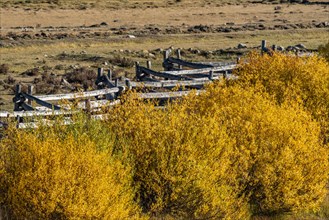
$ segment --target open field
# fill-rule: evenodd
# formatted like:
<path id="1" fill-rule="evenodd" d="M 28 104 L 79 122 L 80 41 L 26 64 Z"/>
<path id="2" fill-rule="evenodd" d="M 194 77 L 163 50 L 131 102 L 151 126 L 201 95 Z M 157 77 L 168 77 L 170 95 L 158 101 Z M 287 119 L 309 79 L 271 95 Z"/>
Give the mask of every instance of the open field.
<path id="1" fill-rule="evenodd" d="M 95 69 L 99 66 L 112 68 L 118 77 L 122 75 L 133 77 L 133 62 L 151 60 L 155 69 L 161 68 L 162 50 L 170 47 L 183 49 L 185 58 L 192 60 L 231 60 L 242 55 L 249 50 L 258 48 L 262 39 L 268 40 L 269 44 L 275 44 L 285 47 L 302 43 L 306 48 L 314 50 L 328 39 L 329 31 L 328 17 L 329 7 L 326 1 L 311 1 L 312 4 L 289 4 L 276 1 L 227 1 L 223 0 L 211 1 L 195 1 L 191 0 L 177 1 L 99 1 L 46 1 L 12 1 L 1 1 L 1 43 L 0 48 L 1 64 L 6 65 L 5 73 L 0 74 L 1 110 L 11 108 L 12 83 L 32 83 L 44 72 L 55 75 L 62 75 L 74 68 L 83 66 Z M 34 76 L 24 73 L 36 68 L 39 72 Z M 247 49 L 236 49 L 239 43 L 247 44 Z M 129 63 L 125 65 L 119 64 L 122 59 L 128 59 Z"/>
<path id="2" fill-rule="evenodd" d="M 240 4 L 257 3 L 274 4 L 292 2 L 302 2 L 302 0 L 288 1 L 290 0 L 170 0 L 166 1 L 160 0 L 155 0 L 151 1 L 147 0 L 103 0 L 99 1 L 85 0 L 5 0 L 0 3 L 1 8 L 15 7 L 13 8 L 38 9 L 54 9 L 58 8 L 63 9 L 74 9 L 83 10 L 91 8 L 98 8 L 115 9 L 130 8 L 128 9 L 142 8 L 183 7 L 190 7 L 217 6 L 221 6 L 225 4 L 231 5 Z M 327 0 L 310 0 L 309 3 L 327 3 Z"/>
<path id="3" fill-rule="evenodd" d="M 96 71 L 97 67 L 111 68 L 117 76 L 125 76 L 130 78 L 134 78 L 134 69 L 132 65 L 123 65 L 111 62 L 115 58 L 126 58 L 130 60 L 132 64 L 138 60 L 143 66 L 147 60 L 151 60 L 153 68 L 157 70 L 162 69 L 161 65 L 162 61 L 162 50 L 170 47 L 177 48 L 181 48 L 184 52 L 183 57 L 190 60 L 209 61 L 216 61 L 235 60 L 237 56 L 249 51 L 245 49 L 237 49 L 237 44 L 242 43 L 248 45 L 249 49 L 253 48 L 257 50 L 262 39 L 267 39 L 269 44 L 278 44 L 285 47 L 302 43 L 308 48 L 314 49 L 318 47 L 319 42 L 325 42 L 328 34 L 327 30 L 320 29 L 318 30 L 288 30 L 284 36 L 281 31 L 276 30 L 266 31 L 248 31 L 233 33 L 215 33 L 186 35 L 182 34 L 178 35 L 154 36 L 149 37 L 145 36 L 134 39 L 123 38 L 119 36 L 110 37 L 106 39 L 99 39 L 95 40 L 89 39 L 83 40 L 51 41 L 47 43 L 41 42 L 19 46 L 0 48 L 1 54 L 1 63 L 8 64 L 10 75 L 14 77 L 17 82 L 21 82 L 27 84 L 33 84 L 36 78 L 40 78 L 43 72 L 47 72 L 60 76 L 74 68 L 86 66 Z M 13 108 L 11 101 L 13 92 L 11 88 L 0 91 L 4 105 L 0 106 L 0 109 L 5 110 Z M 38 71 L 33 77 L 22 73 L 37 67 Z M 7 80 L 8 74 L 4 75 L 0 75 L 0 80 Z M 193 47 L 197 52 L 191 51 Z"/>
<path id="4" fill-rule="evenodd" d="M 28 10 L 17 8 L 2 9 L 2 17 L 1 22 L 2 30 L 6 30 L 15 27 L 34 27 L 38 30 L 47 27 L 70 27 L 89 26 L 105 22 L 108 26 L 103 28 L 104 31 L 110 28 L 126 27 L 127 28 L 131 27 L 140 28 L 150 25 L 160 28 L 173 26 L 183 28 L 184 26 L 205 25 L 225 25 L 229 22 L 228 26 L 251 24 L 262 24 L 266 27 L 283 24 L 287 25 L 292 24 L 302 23 L 306 25 L 314 23 L 328 20 L 328 6 L 324 5 L 304 5 L 296 4 L 292 5 L 286 4 L 275 5 L 253 4 L 240 4 L 238 5 L 208 6 L 200 7 L 186 7 L 152 8 L 142 9 L 138 8 L 134 9 L 120 9 L 116 10 L 106 9 L 97 9 L 77 10 L 69 9 L 59 10 L 61 9 Z"/>
<path id="5" fill-rule="evenodd" d="M 210 1 L 195 1 L 191 0 L 173 1 L 99 1 L 95 2 L 86 0 L 82 1 L 12 1 L 8 0 L 0 2 L 1 10 L 1 31 L 0 64 L 7 65 L 6 74 L 0 74 L 1 110 L 12 108 L 10 101 L 13 93 L 12 88 L 13 84 L 20 82 L 27 84 L 32 83 L 45 72 L 60 76 L 74 68 L 83 66 L 94 69 L 99 66 L 112 68 L 117 76 L 133 77 L 134 72 L 132 64 L 136 61 L 144 62 L 150 59 L 153 63 L 153 68 L 161 69 L 162 49 L 171 47 L 183 49 L 183 57 L 190 60 L 232 60 L 250 50 L 258 48 L 262 39 L 266 39 L 270 45 L 275 44 L 285 47 L 302 43 L 306 48 L 314 50 L 328 39 L 329 31 L 328 17 L 329 7 L 326 1 L 311 1 L 312 4 L 289 4 L 276 1 L 228 1 L 224 0 Z M 247 44 L 247 49 L 236 49 L 239 43 Z M 38 69 L 38 73 L 32 74 L 25 74 L 32 69 Z M 122 65 L 121 61 L 126 59 L 128 63 Z"/>

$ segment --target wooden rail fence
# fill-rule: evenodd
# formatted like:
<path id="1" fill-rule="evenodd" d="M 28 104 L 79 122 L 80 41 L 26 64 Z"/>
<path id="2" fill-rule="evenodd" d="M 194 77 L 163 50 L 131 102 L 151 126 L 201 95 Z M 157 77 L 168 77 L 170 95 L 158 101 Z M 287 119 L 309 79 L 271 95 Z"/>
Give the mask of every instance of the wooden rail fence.
<path id="1" fill-rule="evenodd" d="M 204 86 L 214 80 L 222 78 L 233 78 L 232 74 L 232 70 L 236 67 L 237 63 L 227 63 L 219 62 L 205 63 L 189 62 L 181 59 L 180 50 L 176 50 L 177 58 L 170 57 L 170 52 L 166 49 L 163 56 L 163 63 L 164 71 L 158 71 L 152 70 L 150 61 L 147 62 L 145 67 L 136 62 L 136 82 L 126 78 L 120 80 L 118 79 L 112 80 L 112 71 L 109 69 L 105 75 L 103 68 L 98 68 L 97 77 L 95 81 L 98 90 L 63 94 L 39 95 L 33 95 L 33 86 L 29 86 L 27 93 L 21 91 L 21 85 L 16 85 L 15 95 L 13 99 L 14 107 L 14 112 L 0 112 L 0 127 L 5 128 L 9 121 L 16 121 L 18 128 L 36 127 L 36 121 L 32 118 L 38 118 L 42 117 L 64 115 L 66 117 L 66 123 L 70 123 L 69 117 L 80 109 L 90 112 L 92 117 L 100 119 L 105 117 L 100 114 L 103 107 L 110 107 L 120 103 L 120 96 L 125 90 L 136 89 L 141 92 L 137 93 L 137 96 L 142 99 L 154 99 L 165 100 L 178 98 L 189 94 L 192 90 L 196 90 L 197 94 L 203 91 Z M 70 101 L 75 103 L 73 111 Z M 172 88 L 177 88 L 178 91 L 172 91 Z M 52 121 L 44 120 L 51 125 Z"/>
<path id="2" fill-rule="evenodd" d="M 50 120 L 42 117 L 63 115 L 65 118 L 65 123 L 71 123 L 70 116 L 76 113 L 81 109 L 90 113 L 90 117 L 98 119 L 103 119 L 107 116 L 101 114 L 103 109 L 111 107 L 120 103 L 120 96 L 126 90 L 135 89 L 138 91 L 137 96 L 142 99 L 149 99 L 168 100 L 178 98 L 186 95 L 193 90 L 197 90 L 197 94 L 203 91 L 204 86 L 214 80 L 221 79 L 235 79 L 236 76 L 232 75 L 232 71 L 240 61 L 239 57 L 236 62 L 225 63 L 221 62 L 190 62 L 186 61 L 181 58 L 181 51 L 178 49 L 175 57 L 170 56 L 171 50 L 164 51 L 163 56 L 163 71 L 153 71 L 151 61 L 147 61 L 145 67 L 136 62 L 135 66 L 136 74 L 135 81 L 125 78 L 121 80 L 117 79 L 112 80 L 112 71 L 108 70 L 106 75 L 102 68 L 98 68 L 97 77 L 95 81 L 98 90 L 63 94 L 41 95 L 33 95 L 33 86 L 29 86 L 27 93 L 21 91 L 21 86 L 16 84 L 15 95 L 13 99 L 14 107 L 14 112 L 0 112 L 0 138 L 1 136 L 1 130 L 7 127 L 9 122 L 16 122 L 18 128 L 37 127 L 37 120 L 45 121 L 50 126 L 53 122 Z M 266 40 L 261 41 L 261 54 L 270 53 L 277 48 L 274 46 L 270 49 L 266 47 Z M 68 87 L 72 86 L 68 82 L 64 80 Z M 74 105 L 68 104 L 73 101 Z M 174 92 L 171 88 L 176 88 Z"/>

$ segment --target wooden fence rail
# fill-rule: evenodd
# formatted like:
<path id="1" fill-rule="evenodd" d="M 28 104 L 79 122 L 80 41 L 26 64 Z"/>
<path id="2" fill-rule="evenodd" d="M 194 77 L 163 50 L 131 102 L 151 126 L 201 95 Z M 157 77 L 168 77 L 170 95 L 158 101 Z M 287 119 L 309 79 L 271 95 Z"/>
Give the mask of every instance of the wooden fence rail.
<path id="1" fill-rule="evenodd" d="M 200 63 L 188 62 L 177 58 L 169 57 L 168 58 L 166 61 L 166 62 L 174 64 L 178 64 L 178 65 L 187 67 L 195 69 L 209 68 L 213 68 L 215 66 L 208 64 L 202 64 Z"/>
<path id="2" fill-rule="evenodd" d="M 196 85 L 202 86 L 208 83 L 212 82 L 212 80 L 208 79 L 203 79 L 199 80 L 195 80 L 179 81 L 169 81 L 151 82 L 131 82 L 132 87 L 135 88 L 139 87 L 142 88 L 142 87 L 149 88 L 170 88 L 179 87 L 194 86 L 198 86 Z M 218 79 L 218 77 L 214 77 L 214 79 Z"/>
<path id="3" fill-rule="evenodd" d="M 50 101 L 74 99 L 87 98 L 103 95 L 109 94 L 112 93 L 116 93 L 120 91 L 120 88 L 116 87 L 117 88 L 108 88 L 97 90 L 84 92 L 65 94 L 45 95 L 36 96 L 34 97 L 45 101 Z"/>
<path id="4" fill-rule="evenodd" d="M 40 120 L 50 126 L 54 121 L 41 118 L 48 116 L 55 116 L 62 115 L 66 117 L 65 123 L 69 124 L 71 115 L 76 113 L 81 109 L 90 112 L 92 118 L 99 119 L 104 119 L 105 115 L 100 115 L 101 109 L 105 107 L 111 107 L 120 103 L 120 96 L 123 91 L 135 88 L 147 88 L 147 91 L 153 92 L 143 92 L 137 93 L 137 97 L 141 99 L 157 99 L 162 100 L 179 98 L 187 95 L 193 91 L 197 94 L 202 93 L 205 85 L 215 80 L 232 76 L 231 72 L 236 66 L 236 64 L 230 63 L 197 63 L 181 60 L 180 51 L 177 51 L 178 58 L 169 57 L 169 52 L 165 50 L 163 65 L 165 71 L 156 71 L 151 69 L 152 65 L 150 60 L 146 64 L 147 67 L 140 66 L 138 62 L 136 64 L 136 77 L 137 81 L 132 81 L 124 77 L 121 81 L 112 79 L 112 71 L 109 70 L 106 75 L 101 67 L 98 69 L 95 83 L 98 89 L 93 91 L 78 92 L 65 94 L 37 95 L 32 95 L 33 87 L 29 86 L 27 93 L 21 91 L 21 86 L 17 84 L 15 96 L 13 99 L 14 105 L 14 112 L 0 112 L 0 127 L 4 127 L 5 123 L 1 122 L 1 119 L 5 119 L 16 118 L 18 128 L 36 127 Z M 74 105 L 61 103 L 62 100 L 77 100 Z M 171 91 L 175 86 L 181 91 Z M 159 89 L 163 90 L 167 89 L 168 91 L 159 91 Z M 41 106 L 35 106 L 36 103 Z M 191 69 L 183 69 L 184 67 Z M 32 118 L 27 120 L 24 118 Z"/>
<path id="5" fill-rule="evenodd" d="M 0 112 L 0 129 L 5 128 L 12 117 L 16 120 L 18 128 L 35 127 L 40 120 L 50 126 L 55 122 L 41 117 L 54 116 L 62 115 L 66 117 L 64 123 L 72 123 L 70 116 L 77 113 L 81 109 L 91 113 L 90 118 L 101 119 L 106 119 L 106 115 L 99 114 L 104 107 L 112 107 L 120 103 L 120 96 L 123 91 L 136 88 L 145 92 L 137 93 L 137 97 L 144 99 L 173 99 L 182 97 L 187 95 L 193 91 L 197 94 L 202 93 L 205 85 L 217 79 L 236 79 L 232 72 L 239 62 L 239 57 L 236 63 L 210 62 L 194 62 L 186 61 L 181 58 L 180 50 L 177 50 L 177 58 L 170 57 L 170 51 L 166 50 L 163 54 L 163 63 L 164 71 L 158 71 L 152 70 L 152 62 L 147 60 L 146 67 L 141 66 L 136 62 L 136 82 L 125 78 L 121 81 L 112 79 L 112 71 L 108 70 L 106 75 L 101 67 L 98 69 L 96 82 L 97 90 L 64 94 L 42 95 L 32 95 L 33 87 L 29 85 L 27 93 L 21 91 L 21 86 L 17 84 L 14 99 L 14 112 Z M 271 53 L 271 50 L 266 47 L 266 40 L 261 41 L 261 53 Z M 63 100 L 75 100 L 74 106 L 67 104 L 54 103 Z M 170 91 L 173 87 L 177 87 L 180 91 Z M 72 86 L 64 80 L 68 87 Z M 26 121 L 25 118 L 31 118 Z M 33 106 L 37 104 L 41 106 Z M 161 91 L 167 89 L 168 91 Z"/>
<path id="6" fill-rule="evenodd" d="M 190 90 L 188 91 L 184 91 L 168 92 L 164 92 L 146 93 L 142 93 L 138 94 L 138 97 L 144 99 L 165 99 L 176 98 L 180 97 L 185 96 L 192 92 L 194 90 Z M 196 90 L 195 92 L 198 94 L 199 94 L 203 91 L 201 90 Z"/>

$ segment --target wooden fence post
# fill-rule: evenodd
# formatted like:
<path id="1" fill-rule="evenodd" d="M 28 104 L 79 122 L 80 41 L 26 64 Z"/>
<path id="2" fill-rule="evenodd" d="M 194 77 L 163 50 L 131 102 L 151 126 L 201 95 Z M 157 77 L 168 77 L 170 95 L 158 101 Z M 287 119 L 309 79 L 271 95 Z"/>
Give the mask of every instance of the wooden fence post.
<path id="1" fill-rule="evenodd" d="M 146 62 L 147 68 L 150 69 L 152 68 L 152 64 L 150 60 L 149 60 L 147 61 Z"/>
<path id="2" fill-rule="evenodd" d="M 213 80 L 213 71 L 211 71 L 213 70 L 209 71 L 209 80 Z"/>
<path id="3" fill-rule="evenodd" d="M 261 45 L 261 54 L 263 55 L 264 52 L 266 52 L 266 40 L 262 40 Z"/>
<path id="4" fill-rule="evenodd" d="M 140 67 L 138 60 L 136 63 L 135 61 L 135 66 L 136 80 L 139 80 L 141 76 L 140 70 L 139 65 Z"/>
<path id="5" fill-rule="evenodd" d="M 28 94 L 31 95 L 33 94 L 33 85 L 29 85 L 28 88 Z M 30 99 L 28 99 L 28 105 L 32 105 L 32 100 Z"/>
<path id="6" fill-rule="evenodd" d="M 90 99 L 86 99 L 85 102 L 85 110 L 87 113 L 88 114 L 92 113 L 91 112 L 91 106 Z"/>
<path id="7" fill-rule="evenodd" d="M 272 45 L 272 50 L 275 51 L 277 50 L 277 46 L 276 45 Z"/>
<path id="8" fill-rule="evenodd" d="M 21 118 L 18 114 L 16 117 L 16 122 L 17 122 L 16 127 L 18 130 L 19 126 L 19 125 L 21 121 Z"/>
<path id="9" fill-rule="evenodd" d="M 241 60 L 241 59 L 238 55 L 237 60 L 237 64 L 239 64 Z"/>
<path id="10" fill-rule="evenodd" d="M 225 80 L 227 77 L 228 71 L 225 71 L 223 74 L 223 79 Z"/>
<path id="11" fill-rule="evenodd" d="M 164 50 L 163 53 L 163 63 L 164 71 L 168 71 L 167 62 L 166 64 L 168 57 L 169 59 L 169 51 L 168 50 Z"/>
<path id="12" fill-rule="evenodd" d="M 128 89 L 131 90 L 132 88 L 132 87 L 131 83 L 129 79 L 126 79 L 125 82 Z"/>
<path id="13" fill-rule="evenodd" d="M 97 76 L 97 80 L 101 80 L 100 79 L 103 74 L 103 68 L 98 68 Z"/>
<path id="14" fill-rule="evenodd" d="M 107 75 L 110 81 L 112 81 L 112 77 L 113 73 L 112 73 L 111 69 L 108 69 L 108 74 Z"/>
<path id="15" fill-rule="evenodd" d="M 152 64 L 150 60 L 148 60 L 147 62 L 146 60 L 146 65 L 148 69 L 151 69 L 152 68 Z M 149 75 L 150 78 L 153 78 L 152 75 Z"/>
<path id="16" fill-rule="evenodd" d="M 15 90 L 14 105 L 14 111 L 19 111 L 21 110 L 19 100 L 20 100 L 21 86 L 20 84 L 17 84 Z"/>
<path id="17" fill-rule="evenodd" d="M 163 53 L 163 61 L 166 61 L 169 57 L 169 51 L 168 50 L 164 50 Z"/>
<path id="18" fill-rule="evenodd" d="M 119 79 L 117 79 L 119 78 L 115 79 L 114 84 L 114 86 L 118 88 L 119 84 L 118 86 L 119 82 Z M 121 92 L 119 87 L 119 92 L 114 94 L 114 98 L 118 98 L 119 95 L 121 95 L 122 91 Z"/>
<path id="19" fill-rule="evenodd" d="M 177 49 L 177 58 L 180 59 L 181 59 L 181 50 L 179 49 Z M 178 65 L 178 68 L 181 69 L 182 69 L 182 65 Z"/>

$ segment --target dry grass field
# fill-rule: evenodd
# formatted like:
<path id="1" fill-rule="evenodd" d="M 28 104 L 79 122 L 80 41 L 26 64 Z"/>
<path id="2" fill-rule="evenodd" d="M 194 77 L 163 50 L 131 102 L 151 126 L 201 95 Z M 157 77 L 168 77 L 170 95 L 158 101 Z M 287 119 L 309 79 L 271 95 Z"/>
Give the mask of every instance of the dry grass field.
<path id="1" fill-rule="evenodd" d="M 252 24 L 256 23 L 263 24 L 267 27 L 283 24 L 292 24 L 303 23 L 306 25 L 313 22 L 327 21 L 329 10 L 326 5 L 309 5 L 295 4 L 291 5 L 287 4 L 274 5 L 270 4 L 239 4 L 237 5 L 223 5 L 219 6 L 207 5 L 198 7 L 194 6 L 186 7 L 181 6 L 176 7 L 144 8 L 129 9 L 125 8 L 120 9 L 92 8 L 84 10 L 68 9 L 55 9 L 27 10 L 23 8 L 2 8 L 2 17 L 1 26 L 4 31 L 13 27 L 23 27 L 27 26 L 34 27 L 38 29 L 47 29 L 44 27 L 67 27 L 72 28 L 82 26 L 89 26 L 106 22 L 110 28 L 117 28 L 123 26 L 127 28 L 131 27 L 142 28 L 149 25 L 153 25 L 160 28 L 174 26 L 180 27 L 184 25 L 186 26 L 197 25 L 224 25 L 228 23 L 233 23 L 237 25 Z"/>
<path id="2" fill-rule="evenodd" d="M 139 61 L 143 63 L 147 60 L 152 60 L 154 69 L 161 68 L 161 50 L 170 47 L 183 49 L 184 58 L 192 60 L 232 60 L 250 50 L 259 47 L 261 40 L 266 39 L 270 45 L 274 44 L 286 47 L 291 45 L 302 44 L 313 50 L 328 40 L 329 32 L 329 6 L 327 1 L 314 1 L 309 4 L 287 3 L 283 1 L 256 1 L 238 0 L 234 1 L 220 0 L 212 1 L 202 0 L 198 1 L 188 0 L 164 1 L 134 1 L 130 0 L 122 1 L 60 1 L 7 0 L 0 3 L 1 9 L 0 63 L 3 67 L 0 72 L 0 110 L 7 110 L 12 108 L 11 100 L 15 83 L 31 84 L 37 82 L 45 73 L 57 76 L 62 76 L 73 68 L 86 67 L 95 69 L 99 66 L 112 68 L 117 76 L 124 75 L 133 78 L 133 68 L 131 64 L 135 61 Z M 241 50 L 236 48 L 239 43 L 247 44 L 248 48 Z M 126 58 L 129 62 L 125 64 L 119 63 Z"/>
<path id="3" fill-rule="evenodd" d="M 250 50 L 259 47 L 261 40 L 266 39 L 270 45 L 274 44 L 286 47 L 291 45 L 302 44 L 313 50 L 327 41 L 329 33 L 328 26 L 328 20 L 329 6 L 327 1 L 313 1 L 309 4 L 287 3 L 289 1 L 257 1 L 237 0 L 233 1 L 223 0 L 210 1 L 206 0 L 146 1 L 128 0 L 124 1 L 54 0 L 41 1 L 27 0 L 6 0 L 0 2 L 1 10 L 1 23 L 0 64 L 5 67 L 0 75 L 0 110 L 7 110 L 12 108 L 11 100 L 15 83 L 31 84 L 37 82 L 44 73 L 60 76 L 78 67 L 86 67 L 94 69 L 99 66 L 112 68 L 117 76 L 125 75 L 133 78 L 133 68 L 131 64 L 135 61 L 139 61 L 143 63 L 148 59 L 152 60 L 154 69 L 161 68 L 161 50 L 170 47 L 183 49 L 184 58 L 192 60 L 232 60 Z M 236 49 L 239 43 L 247 44 L 248 48 L 242 50 Z M 124 59 L 128 59 L 128 64 L 119 63 Z"/>
<path id="4" fill-rule="evenodd" d="M 256 1 L 238 0 L 234 1 L 222 0 L 210 1 L 206 0 L 146 1 L 91 1 L 87 0 L 79 1 L 72 0 L 68 1 L 56 0 L 41 1 L 27 0 L 8 0 L 0 2 L 1 10 L 0 62 L 4 67 L 0 74 L 0 110 L 12 108 L 10 101 L 13 92 L 12 87 L 14 83 L 32 83 L 45 72 L 57 75 L 63 75 L 73 67 L 80 66 L 94 68 L 101 66 L 113 68 L 120 75 L 133 76 L 133 69 L 131 65 L 120 65 L 120 59 L 127 58 L 130 62 L 152 60 L 156 69 L 161 67 L 161 49 L 170 47 L 186 49 L 195 48 L 202 53 L 184 53 L 185 58 L 193 60 L 225 60 L 234 59 L 251 49 L 257 48 L 263 38 L 270 43 L 286 47 L 290 45 L 303 44 L 309 49 L 315 49 L 321 44 L 325 43 L 329 37 L 328 22 L 329 6 L 327 1 L 310 1 L 310 4 L 286 3 L 288 1 Z M 236 48 L 239 43 L 247 44 L 248 49 L 241 51 Z M 23 74 L 35 68 L 39 70 L 34 74 Z M 119 62 L 112 62 L 114 58 Z"/>

